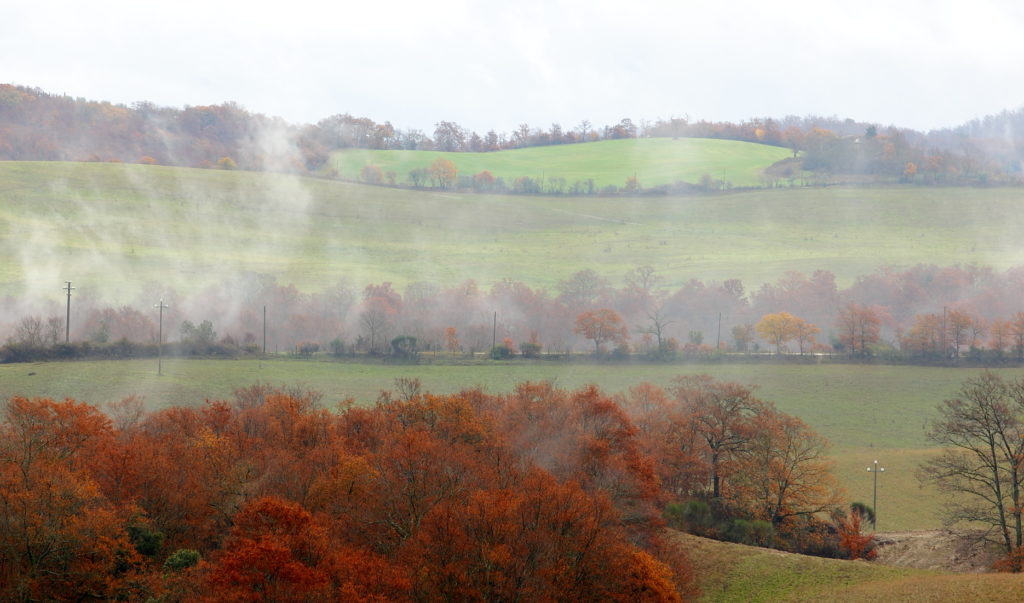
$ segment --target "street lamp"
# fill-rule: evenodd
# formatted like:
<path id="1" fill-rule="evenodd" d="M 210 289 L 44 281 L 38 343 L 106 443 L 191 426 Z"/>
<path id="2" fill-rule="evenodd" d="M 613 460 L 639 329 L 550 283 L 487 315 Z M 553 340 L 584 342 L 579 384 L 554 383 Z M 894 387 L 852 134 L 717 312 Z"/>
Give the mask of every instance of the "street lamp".
<path id="1" fill-rule="evenodd" d="M 878 461 L 874 460 L 872 467 L 867 467 L 866 470 L 873 473 L 873 501 L 872 508 L 873 512 L 872 523 L 872 529 L 876 529 L 877 525 L 877 490 L 878 474 L 885 471 L 885 467 L 879 467 Z"/>

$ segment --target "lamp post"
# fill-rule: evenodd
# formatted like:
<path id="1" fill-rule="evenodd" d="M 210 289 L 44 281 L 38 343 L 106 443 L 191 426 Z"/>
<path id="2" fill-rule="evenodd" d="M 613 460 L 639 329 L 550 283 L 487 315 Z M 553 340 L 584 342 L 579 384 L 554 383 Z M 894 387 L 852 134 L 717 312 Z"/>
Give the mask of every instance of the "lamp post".
<path id="1" fill-rule="evenodd" d="M 158 376 L 162 375 L 162 316 L 164 308 L 165 309 L 169 307 L 163 303 L 165 302 L 161 299 L 158 304 L 154 305 L 155 308 L 159 308 L 158 345 Z"/>
<path id="2" fill-rule="evenodd" d="M 877 525 L 877 490 L 878 474 L 885 471 L 885 467 L 879 467 L 878 461 L 874 459 L 873 466 L 865 468 L 867 471 L 873 473 L 873 499 L 872 509 L 873 513 L 872 522 L 872 529 L 876 529 Z"/>

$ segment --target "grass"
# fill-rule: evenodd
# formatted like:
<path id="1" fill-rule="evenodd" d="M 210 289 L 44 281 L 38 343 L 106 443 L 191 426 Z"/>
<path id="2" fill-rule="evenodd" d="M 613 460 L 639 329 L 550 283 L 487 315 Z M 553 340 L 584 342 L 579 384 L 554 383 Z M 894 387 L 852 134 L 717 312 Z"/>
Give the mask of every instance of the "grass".
<path id="1" fill-rule="evenodd" d="M 1019 601 L 1024 594 L 1024 577 L 1018 574 L 958 575 L 929 571 L 898 568 L 860 561 L 848 561 L 810 557 L 709 540 L 685 534 L 675 533 L 689 551 L 703 592 L 702 601 L 717 602 L 804 601 Z"/>
<path id="2" fill-rule="evenodd" d="M 185 294 L 214 283 L 235 282 L 246 273 L 265 273 L 305 291 L 322 291 L 344 278 L 359 287 L 371 282 L 392 281 L 398 288 L 420 279 L 451 286 L 472 277 L 484 286 L 506 277 L 549 290 L 579 269 L 594 268 L 617 285 L 627 270 L 650 263 L 665 277 L 664 286 L 676 287 L 691 279 L 741 278 L 750 290 L 789 271 L 832 270 L 842 287 L 884 265 L 904 267 L 918 263 L 955 264 L 975 263 L 1004 269 L 1024 263 L 1024 224 L 1019 211 L 1024 189 L 934 189 L 910 187 L 763 190 L 703 196 L 635 198 L 496 196 L 403 190 L 296 176 L 132 165 L 29 162 L 0 162 L 0 275 L 0 296 L 10 295 L 32 304 L 45 300 L 58 301 L 63 281 L 73 280 L 80 296 L 87 293 L 113 303 L 134 303 L 142 292 L 147 303 L 168 286 Z"/>
<path id="3" fill-rule="evenodd" d="M 585 144 L 545 146 L 485 153 L 468 153 L 351 149 L 334 152 L 327 164 L 345 178 L 357 180 L 364 165 L 377 165 L 384 172 L 393 171 L 398 182 L 406 181 L 410 170 L 428 167 L 436 158 L 442 157 L 454 162 L 460 175 L 469 176 L 487 170 L 510 186 L 515 179 L 523 176 L 544 182 L 551 178 L 563 178 L 567 186 L 592 179 L 598 189 L 610 185 L 622 188 L 627 179 L 635 176 L 643 187 L 648 188 L 680 182 L 697 183 L 705 174 L 741 187 L 761 186 L 766 182 L 762 172 L 772 164 L 791 156 L 791 150 L 773 146 L 725 140 L 683 138 L 675 139 L 644 139 L 612 140 Z"/>
<path id="4" fill-rule="evenodd" d="M 276 359 L 266 360 L 164 359 L 162 377 L 156 375 L 156 360 L 65 362 L 0 365 L 0 381 L 5 392 L 31 396 L 66 397 L 102 404 L 133 394 L 143 395 L 151 409 L 174 405 L 200 405 L 206 399 L 229 398 L 233 389 L 262 381 L 274 384 L 303 384 L 324 393 L 324 403 L 329 406 L 350 397 L 361 403 L 371 403 L 383 389 L 391 389 L 396 377 L 418 377 L 426 390 L 444 394 L 477 385 L 492 393 L 508 392 L 518 383 L 529 380 L 550 380 L 570 389 L 594 382 L 608 392 L 621 392 L 645 380 L 666 388 L 680 374 L 708 373 L 717 378 L 757 385 L 757 396 L 775 403 L 780 410 L 798 416 L 831 441 L 835 472 L 850 501 L 872 502 L 872 475 L 864 471 L 876 458 L 887 470 L 878 477 L 879 531 L 940 528 L 941 499 L 933 490 L 921 488 L 914 475 L 917 465 L 934 452 L 924 437 L 925 426 L 941 400 L 954 394 L 962 381 L 977 374 L 974 369 L 848 365 L 795 366 L 767 364 L 719 365 L 605 365 L 581 363 L 565 364 L 542 361 L 488 362 L 472 365 L 429 364 L 394 365 Z M 1019 377 L 1019 368 L 1004 372 Z"/>

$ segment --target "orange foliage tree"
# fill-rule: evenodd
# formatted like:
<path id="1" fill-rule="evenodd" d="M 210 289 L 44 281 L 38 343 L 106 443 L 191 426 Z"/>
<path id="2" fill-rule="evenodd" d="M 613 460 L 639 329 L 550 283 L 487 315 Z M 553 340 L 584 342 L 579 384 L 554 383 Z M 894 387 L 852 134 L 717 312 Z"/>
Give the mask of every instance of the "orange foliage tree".
<path id="1" fill-rule="evenodd" d="M 628 330 L 618 313 L 610 309 L 598 309 L 584 312 L 577 316 L 574 331 L 588 339 L 593 341 L 595 345 L 595 353 L 600 354 L 605 343 L 611 342 L 617 344 L 624 344 L 628 337 Z"/>

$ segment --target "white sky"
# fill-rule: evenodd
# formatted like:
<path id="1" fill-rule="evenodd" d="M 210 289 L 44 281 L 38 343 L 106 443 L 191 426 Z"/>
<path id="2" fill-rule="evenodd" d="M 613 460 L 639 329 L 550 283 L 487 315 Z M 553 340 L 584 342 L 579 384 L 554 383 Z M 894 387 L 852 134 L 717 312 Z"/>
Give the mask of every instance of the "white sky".
<path id="1" fill-rule="evenodd" d="M 172 108 L 234 101 L 251 111 L 306 123 L 345 112 L 431 133 L 436 122 L 449 119 L 483 134 L 487 129 L 509 132 L 522 122 L 545 128 L 556 122 L 569 130 L 585 118 L 598 127 L 629 117 L 636 121 L 687 115 L 692 119 L 739 121 L 753 116 L 830 115 L 924 130 L 958 125 L 968 120 L 1024 105 L 1024 5 L 1013 1 L 867 0 L 840 2 L 784 0 L 769 2 L 602 0 L 572 2 L 555 0 L 289 1 L 266 6 L 255 0 L 245 2 L 0 0 L 0 82 L 38 87 L 48 92 L 127 104 L 145 99 Z"/>

